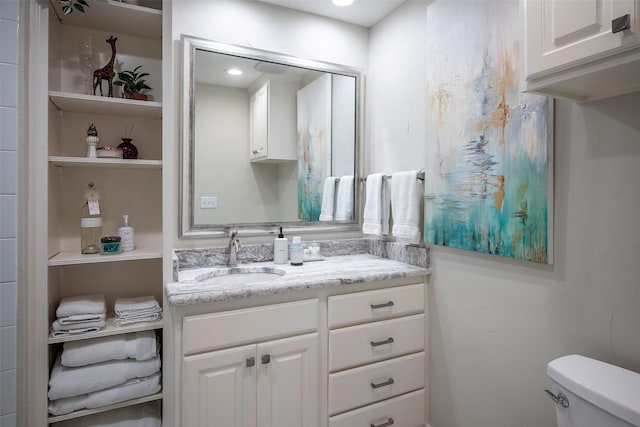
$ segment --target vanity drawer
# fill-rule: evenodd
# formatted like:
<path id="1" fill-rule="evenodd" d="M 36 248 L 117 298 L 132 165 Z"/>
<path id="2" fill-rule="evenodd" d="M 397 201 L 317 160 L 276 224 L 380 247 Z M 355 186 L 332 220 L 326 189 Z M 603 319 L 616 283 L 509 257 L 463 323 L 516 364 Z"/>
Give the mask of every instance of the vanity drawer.
<path id="1" fill-rule="evenodd" d="M 329 332 L 329 371 L 335 371 L 386 359 L 409 353 L 420 351 L 424 349 L 425 333 L 425 314 L 420 314 L 333 330 Z"/>
<path id="2" fill-rule="evenodd" d="M 332 374 L 329 377 L 329 414 L 335 414 L 383 400 L 424 387 L 425 369 L 425 352 L 396 358 Z"/>
<path id="3" fill-rule="evenodd" d="M 317 299 L 303 301 L 250 308 L 203 315 L 188 316 L 183 319 L 183 353 L 187 355 L 236 345 L 284 336 L 309 332 L 317 330 L 318 324 L 318 303 Z"/>
<path id="4" fill-rule="evenodd" d="M 425 391 L 422 389 L 407 394 L 329 418 L 329 427 L 380 427 L 384 426 L 403 427 L 421 427 L 425 425 Z"/>
<path id="5" fill-rule="evenodd" d="M 328 319 L 329 327 L 332 328 L 400 316 L 424 311 L 424 283 L 419 284 L 383 289 L 330 297 L 328 299 Z"/>

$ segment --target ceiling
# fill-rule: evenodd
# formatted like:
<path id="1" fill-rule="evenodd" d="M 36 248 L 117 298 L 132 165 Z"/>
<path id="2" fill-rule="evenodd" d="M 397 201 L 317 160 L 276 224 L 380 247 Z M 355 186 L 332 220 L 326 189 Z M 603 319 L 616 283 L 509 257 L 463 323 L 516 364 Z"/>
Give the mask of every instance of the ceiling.
<path id="1" fill-rule="evenodd" d="M 401 4 L 406 0 L 355 0 L 353 4 L 345 7 L 341 7 L 333 5 L 330 0 L 258 0 L 268 3 L 327 17 L 346 22 L 366 27 L 371 27 L 390 12 Z"/>

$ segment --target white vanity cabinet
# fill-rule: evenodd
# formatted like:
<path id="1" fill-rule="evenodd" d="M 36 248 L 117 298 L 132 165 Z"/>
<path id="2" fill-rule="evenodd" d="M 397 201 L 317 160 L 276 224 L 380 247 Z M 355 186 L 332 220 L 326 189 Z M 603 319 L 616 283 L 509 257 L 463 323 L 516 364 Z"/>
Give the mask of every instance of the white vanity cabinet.
<path id="1" fill-rule="evenodd" d="M 328 297 L 328 399 L 329 425 L 333 427 L 362 425 L 379 426 L 400 425 L 410 427 L 423 426 L 426 421 L 425 397 L 426 367 L 425 344 L 425 305 L 424 284 L 416 284 Z"/>
<path id="2" fill-rule="evenodd" d="M 251 93 L 250 98 L 250 150 L 249 157 L 252 162 L 277 163 L 297 160 L 296 141 L 296 95 L 298 87 L 298 83 L 273 79 L 265 82 Z"/>
<path id="3" fill-rule="evenodd" d="M 525 73 L 525 90 L 580 101 L 590 101 L 640 90 L 640 21 L 640 0 L 588 0 L 574 1 L 552 0 L 522 0 L 525 33 L 524 38 L 526 50 Z M 614 33 L 612 20 L 628 21 L 628 28 Z"/>
<path id="4" fill-rule="evenodd" d="M 318 312 L 318 301 L 310 300 L 187 317 L 183 321 L 183 347 L 182 426 L 269 427 L 287 426 L 318 427 L 320 418 Z M 223 349 L 192 354 L 210 348 Z M 285 338 L 269 339 L 270 337 L 293 335 Z"/>

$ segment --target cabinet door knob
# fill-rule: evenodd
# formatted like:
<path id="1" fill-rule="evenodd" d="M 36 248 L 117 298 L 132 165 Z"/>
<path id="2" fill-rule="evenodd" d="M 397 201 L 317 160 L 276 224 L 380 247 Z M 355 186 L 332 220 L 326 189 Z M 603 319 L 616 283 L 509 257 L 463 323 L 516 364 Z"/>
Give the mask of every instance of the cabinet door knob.
<path id="1" fill-rule="evenodd" d="M 372 389 L 374 389 L 374 390 L 382 387 L 389 386 L 394 384 L 394 380 L 393 378 L 389 378 L 388 380 L 377 384 L 373 383 L 370 384 Z"/>
<path id="2" fill-rule="evenodd" d="M 255 366 L 255 359 L 254 357 L 250 357 L 246 359 L 246 367 L 251 367 Z"/>
<path id="3" fill-rule="evenodd" d="M 371 341 L 370 343 L 372 347 L 375 347 L 383 345 L 390 344 L 394 343 L 394 339 L 391 337 L 385 340 L 381 341 L 374 342 L 376 341 Z"/>
<path id="4" fill-rule="evenodd" d="M 370 427 L 387 427 L 395 424 L 393 418 L 387 418 L 389 419 L 385 422 L 380 424 L 370 424 Z"/>
<path id="5" fill-rule="evenodd" d="M 387 301 L 389 302 L 378 304 L 370 304 L 371 309 L 373 310 L 381 308 L 391 307 L 394 306 L 394 302 L 392 301 Z"/>
<path id="6" fill-rule="evenodd" d="M 268 353 L 267 355 L 263 355 L 261 356 L 261 360 L 262 364 L 266 364 L 270 363 L 270 356 Z"/>
<path id="7" fill-rule="evenodd" d="M 630 14 L 627 14 L 612 20 L 611 29 L 612 33 L 617 33 L 626 30 L 630 28 Z"/>

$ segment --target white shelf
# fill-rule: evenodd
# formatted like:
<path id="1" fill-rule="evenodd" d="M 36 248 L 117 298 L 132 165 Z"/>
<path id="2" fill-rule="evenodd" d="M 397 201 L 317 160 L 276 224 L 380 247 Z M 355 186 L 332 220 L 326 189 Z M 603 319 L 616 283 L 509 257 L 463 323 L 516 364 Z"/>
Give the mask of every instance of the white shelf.
<path id="1" fill-rule="evenodd" d="M 162 11 L 157 9 L 129 4 L 110 0 L 88 1 L 90 7 L 86 8 L 84 13 L 74 10 L 72 14 L 64 15 L 60 4 L 56 1 L 51 2 L 60 21 L 64 24 L 111 32 L 116 35 L 124 34 L 160 40 L 162 31 Z"/>
<path id="2" fill-rule="evenodd" d="M 101 168 L 111 168 L 118 169 L 122 168 L 143 169 L 162 169 L 162 161 L 160 160 L 121 159 L 101 158 L 72 157 L 64 156 L 50 156 L 48 161 L 52 164 L 61 167 L 78 167 Z"/>
<path id="3" fill-rule="evenodd" d="M 162 119 L 162 103 L 153 101 L 143 101 L 121 98 L 89 95 L 55 91 L 49 91 L 49 99 L 59 110 L 68 112 L 100 114 L 158 119 Z"/>
<path id="4" fill-rule="evenodd" d="M 98 413 L 109 411 L 115 409 L 139 404 L 162 399 L 162 392 L 122 402 L 93 409 L 88 409 L 76 411 L 69 414 L 49 417 L 47 422 L 53 423 Z"/>
<path id="5" fill-rule="evenodd" d="M 96 332 L 73 335 L 61 337 L 53 337 L 51 332 L 48 341 L 49 344 L 53 344 L 66 342 L 83 340 L 93 338 L 116 335 L 149 330 L 162 329 L 163 325 L 162 317 L 158 321 L 146 322 L 142 322 L 121 326 L 115 326 L 115 317 L 109 317 L 106 322 L 106 325 L 104 329 Z"/>
<path id="6" fill-rule="evenodd" d="M 121 254 L 111 255 L 99 255 L 101 254 L 84 255 L 77 251 L 66 251 L 60 252 L 49 259 L 48 264 L 50 266 L 75 265 L 82 264 L 88 264 L 108 262 L 126 261 L 152 259 L 162 259 L 162 250 L 157 251 L 141 249 L 136 249 L 132 251 L 122 252 Z"/>

